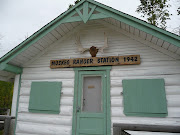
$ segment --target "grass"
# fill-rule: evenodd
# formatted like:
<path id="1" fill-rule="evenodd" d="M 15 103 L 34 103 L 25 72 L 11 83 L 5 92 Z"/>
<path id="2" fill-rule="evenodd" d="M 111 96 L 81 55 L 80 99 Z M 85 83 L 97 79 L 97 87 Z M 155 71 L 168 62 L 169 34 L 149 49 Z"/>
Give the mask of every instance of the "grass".
<path id="1" fill-rule="evenodd" d="M 3 131 L 1 129 L 0 134 L 1 135 L 3 135 Z"/>

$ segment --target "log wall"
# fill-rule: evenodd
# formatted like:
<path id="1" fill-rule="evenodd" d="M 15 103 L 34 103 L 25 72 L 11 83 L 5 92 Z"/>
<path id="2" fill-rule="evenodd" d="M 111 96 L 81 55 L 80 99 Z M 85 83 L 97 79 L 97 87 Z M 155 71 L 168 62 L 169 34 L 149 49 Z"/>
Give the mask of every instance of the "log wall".
<path id="1" fill-rule="evenodd" d="M 113 66 L 110 74 L 111 84 L 111 119 L 112 123 L 127 123 L 171 125 L 180 125 L 180 61 L 157 50 L 132 38 L 126 34 L 112 30 L 109 28 L 95 22 L 91 22 L 82 27 L 80 33 L 81 37 L 81 41 L 84 47 L 88 48 L 93 45 L 99 47 L 104 45 L 104 32 L 108 33 L 108 40 L 109 48 L 105 49 L 103 54 L 99 52 L 97 56 L 115 56 L 139 54 L 141 55 L 141 65 Z M 21 83 L 20 95 L 16 131 L 16 135 L 71 135 L 72 133 L 73 98 L 74 92 L 74 73 L 73 68 L 50 69 L 50 60 L 58 59 L 75 58 L 90 57 L 89 51 L 81 54 L 75 44 L 75 39 L 73 34 L 64 41 L 60 42 L 58 41 L 54 43 L 54 47 L 49 50 L 43 55 L 32 62 L 25 65 L 23 71 Z M 123 79 L 134 79 L 137 78 L 146 78 L 144 79 L 153 78 L 165 78 L 166 92 L 168 108 L 168 114 L 167 118 L 158 118 L 136 117 L 126 117 L 123 112 L 123 107 L 122 82 Z M 28 110 L 31 81 L 62 81 L 62 94 L 60 102 L 60 115 L 48 114 L 40 114 L 30 113 Z"/>

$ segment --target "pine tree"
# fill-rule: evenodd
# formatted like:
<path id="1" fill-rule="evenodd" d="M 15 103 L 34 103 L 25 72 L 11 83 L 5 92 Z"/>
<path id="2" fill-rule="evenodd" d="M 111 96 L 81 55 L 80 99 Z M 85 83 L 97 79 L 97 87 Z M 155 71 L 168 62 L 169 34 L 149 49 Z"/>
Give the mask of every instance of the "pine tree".
<path id="1" fill-rule="evenodd" d="M 170 6 L 168 3 L 169 0 L 140 0 L 141 4 L 138 7 L 136 11 L 137 12 L 143 14 L 142 17 L 147 17 L 147 21 L 151 24 L 155 26 L 158 26 L 163 29 L 166 29 L 167 25 L 166 27 L 166 20 L 170 19 L 170 15 L 171 15 L 168 10 L 168 9 Z"/>

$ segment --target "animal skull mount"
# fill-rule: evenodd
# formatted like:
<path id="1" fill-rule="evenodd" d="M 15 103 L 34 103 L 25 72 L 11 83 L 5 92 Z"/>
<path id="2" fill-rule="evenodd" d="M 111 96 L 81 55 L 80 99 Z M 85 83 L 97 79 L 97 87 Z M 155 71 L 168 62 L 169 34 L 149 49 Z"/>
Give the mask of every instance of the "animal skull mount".
<path id="1" fill-rule="evenodd" d="M 77 34 L 76 39 L 76 44 L 78 47 L 78 51 L 80 51 L 82 53 L 86 52 L 84 51 L 89 51 L 92 57 L 96 57 L 96 54 L 99 52 L 104 53 L 104 49 L 107 48 L 108 48 L 108 39 L 106 35 L 106 33 L 104 33 L 104 46 L 102 47 L 97 47 L 93 46 L 89 48 L 83 48 L 81 43 L 79 34 Z"/>
<path id="2" fill-rule="evenodd" d="M 98 54 L 98 49 L 94 46 L 92 46 L 89 50 L 90 53 L 92 57 L 96 57 L 97 52 Z"/>

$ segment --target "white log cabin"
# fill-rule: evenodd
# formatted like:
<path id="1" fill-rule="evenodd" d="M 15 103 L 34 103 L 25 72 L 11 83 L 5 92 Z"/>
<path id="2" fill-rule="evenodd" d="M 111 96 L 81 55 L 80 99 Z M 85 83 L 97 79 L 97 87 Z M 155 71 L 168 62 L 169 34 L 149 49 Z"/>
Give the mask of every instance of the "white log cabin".
<path id="1" fill-rule="evenodd" d="M 6 54 L 0 60 L 0 80 L 5 81 L 14 81 L 14 89 L 11 115 L 16 117 L 13 134 L 18 135 L 113 135 L 113 124 L 115 123 L 151 125 L 180 126 L 180 37 L 169 32 L 156 27 L 134 17 L 121 12 L 93 0 L 82 0 L 80 2 L 56 18 Z M 149 135 L 153 133 L 142 131 L 128 131 L 128 133 L 134 135 Z M 153 134 L 165 134 L 156 132 Z M 167 133 L 169 135 L 173 133 Z"/>

